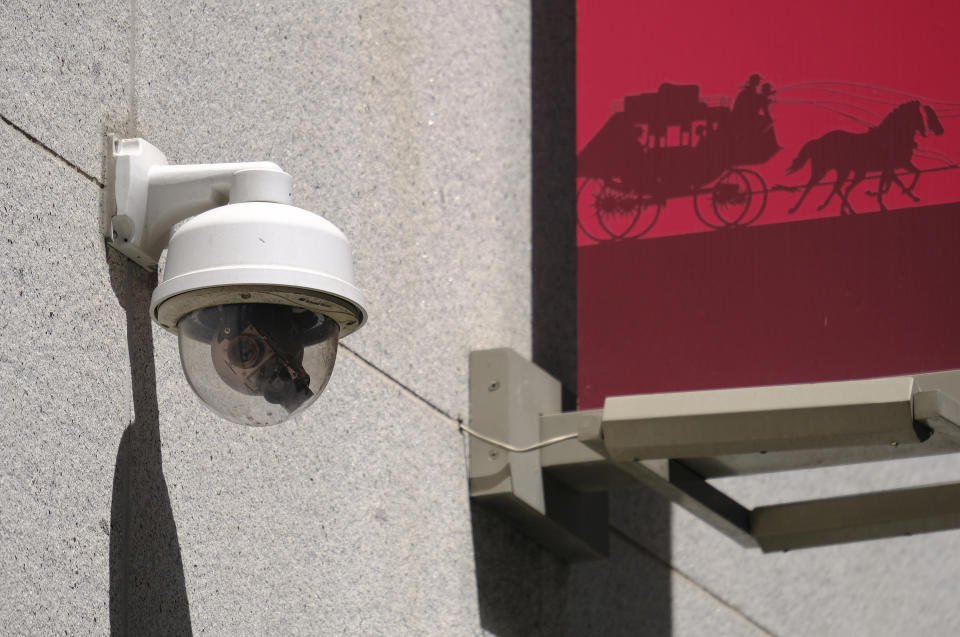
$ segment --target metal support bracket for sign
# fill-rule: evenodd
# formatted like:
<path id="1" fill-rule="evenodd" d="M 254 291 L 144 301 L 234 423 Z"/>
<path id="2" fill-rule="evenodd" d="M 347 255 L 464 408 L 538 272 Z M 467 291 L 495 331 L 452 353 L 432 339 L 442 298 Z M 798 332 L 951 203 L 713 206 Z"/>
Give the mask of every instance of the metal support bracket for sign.
<path id="1" fill-rule="evenodd" d="M 707 482 L 713 478 L 960 452 L 960 401 L 938 389 L 924 390 L 914 376 L 835 382 L 655 394 L 608 398 L 602 409 L 560 413 L 560 383 L 509 348 L 471 352 L 470 358 L 471 429 L 488 438 L 519 448 L 564 435 L 570 439 L 527 452 L 514 452 L 474 437 L 470 445 L 470 491 L 473 498 L 493 504 L 518 521 L 529 536 L 575 560 L 605 555 L 607 537 L 606 490 L 640 484 L 655 490 L 746 547 L 757 547 L 766 552 L 960 528 L 960 482 L 758 507 L 746 508 Z"/>

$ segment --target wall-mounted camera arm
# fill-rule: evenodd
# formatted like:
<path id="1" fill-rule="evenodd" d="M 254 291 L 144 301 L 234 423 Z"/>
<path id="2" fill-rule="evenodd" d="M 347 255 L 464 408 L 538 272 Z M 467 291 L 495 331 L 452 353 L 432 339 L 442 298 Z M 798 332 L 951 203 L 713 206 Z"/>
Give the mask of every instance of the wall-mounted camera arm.
<path id="1" fill-rule="evenodd" d="M 292 178 L 273 162 L 256 162 L 183 165 L 170 166 L 162 152 L 142 139 L 117 139 L 113 141 L 114 175 L 111 185 L 116 204 L 116 214 L 111 221 L 109 241 L 117 249 L 146 269 L 155 269 L 163 249 L 167 246 L 171 230 L 176 224 L 190 217 L 223 205 L 252 201 L 291 204 Z"/>

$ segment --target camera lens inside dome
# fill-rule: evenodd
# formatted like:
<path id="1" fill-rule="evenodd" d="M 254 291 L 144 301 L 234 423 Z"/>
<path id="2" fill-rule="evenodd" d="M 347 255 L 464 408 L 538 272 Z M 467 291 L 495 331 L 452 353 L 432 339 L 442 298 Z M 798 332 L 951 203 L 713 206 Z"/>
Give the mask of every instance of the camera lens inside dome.
<path id="1" fill-rule="evenodd" d="M 302 308 L 273 304 L 248 303 L 223 305 L 200 309 L 185 316 L 178 324 L 181 359 L 187 379 L 200 398 L 217 413 L 234 422 L 252 426 L 265 426 L 279 423 L 302 410 L 318 398 L 326 385 L 334 367 L 339 335 L 339 325 L 332 319 Z"/>
<path id="2" fill-rule="evenodd" d="M 260 363 L 264 355 L 265 349 L 262 341 L 246 335 L 241 335 L 231 343 L 227 350 L 228 359 L 231 365 L 241 368 L 247 368 L 252 367 Z"/>

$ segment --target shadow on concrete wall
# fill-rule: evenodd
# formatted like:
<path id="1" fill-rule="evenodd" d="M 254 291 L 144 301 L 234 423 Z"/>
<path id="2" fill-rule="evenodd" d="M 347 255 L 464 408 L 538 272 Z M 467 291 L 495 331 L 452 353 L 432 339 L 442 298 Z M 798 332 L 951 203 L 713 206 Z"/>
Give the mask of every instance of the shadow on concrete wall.
<path id="1" fill-rule="evenodd" d="M 149 309 L 150 296 L 156 282 L 155 274 L 148 273 L 118 253 L 110 249 L 108 256 L 112 288 L 126 313 L 128 350 L 130 363 L 134 411 L 134 421 L 125 429 L 118 448 L 113 485 L 110 532 L 110 621 L 112 636 L 171 636 L 192 635 L 192 631 L 180 547 L 168 491 L 162 469 L 161 450 L 152 331 Z"/>
<path id="2" fill-rule="evenodd" d="M 619 527 L 610 531 L 611 556 L 609 560 L 568 564 L 523 535 L 510 520 L 475 502 L 471 508 L 481 627 L 498 637 L 564 635 L 668 635 L 672 634 L 670 574 L 670 505 L 655 494 L 639 489 L 611 495 L 611 509 L 621 512 Z M 532 325 L 534 362 L 564 383 L 564 410 L 576 409 L 577 363 L 576 196 L 576 111 L 575 56 L 576 2 L 531 1 L 532 162 Z M 643 528 L 622 528 L 626 521 Z"/>
<path id="3" fill-rule="evenodd" d="M 610 556 L 603 560 L 568 563 L 522 534 L 516 526 L 493 509 L 474 502 L 471 507 L 481 628 L 498 637 L 581 637 L 589 635 L 620 636 L 668 636 L 673 634 L 671 583 L 671 571 L 669 565 L 669 507 L 658 494 L 640 488 L 611 494 L 611 499 L 624 501 L 616 505 L 631 509 L 639 521 L 627 530 L 610 526 Z"/>

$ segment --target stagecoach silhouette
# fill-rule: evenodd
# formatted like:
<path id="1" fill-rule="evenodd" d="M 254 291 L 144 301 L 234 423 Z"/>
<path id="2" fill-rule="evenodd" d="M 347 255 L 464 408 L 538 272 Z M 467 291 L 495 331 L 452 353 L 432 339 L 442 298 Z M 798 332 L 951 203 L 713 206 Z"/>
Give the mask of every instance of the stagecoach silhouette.
<path id="1" fill-rule="evenodd" d="M 879 123 L 861 134 L 837 129 L 805 144 L 790 166 L 788 175 L 810 164 L 810 180 L 802 186 L 777 185 L 769 190 L 762 176 L 748 166 L 766 163 L 780 150 L 768 108 L 773 91 L 767 84 L 762 94 L 755 92 L 760 76 L 754 74 L 730 108 L 727 98 L 702 99 L 697 85 L 662 84 L 656 92 L 628 96 L 577 156 L 578 226 L 594 242 L 638 238 L 649 233 L 670 199 L 691 197 L 696 217 L 709 228 L 718 229 L 746 226 L 756 221 L 765 210 L 770 190 L 803 191 L 789 212 L 794 213 L 815 185 L 833 186 L 821 209 L 836 195 L 841 201 L 840 214 L 854 214 L 848 194 L 869 175 L 879 181 L 874 195 L 881 210 L 887 209 L 882 198 L 895 182 L 906 195 L 917 201 L 913 189 L 921 173 L 956 168 L 956 164 L 924 171 L 912 164 L 916 133 L 943 135 L 943 128 L 933 108 L 914 100 L 897 105 Z M 834 182 L 821 181 L 830 170 L 837 174 Z M 908 186 L 899 178 L 906 174 L 914 177 Z"/>
<path id="2" fill-rule="evenodd" d="M 701 99 L 698 85 L 678 85 L 663 83 L 656 92 L 624 97 L 622 108 L 615 112 L 578 155 L 578 217 L 582 231 L 595 240 L 633 238 L 648 234 L 669 199 L 692 196 L 697 218 L 711 228 L 748 225 L 758 218 L 766 206 L 768 191 L 763 178 L 748 166 L 766 162 L 779 150 L 771 119 L 756 112 L 741 114 L 722 102 L 709 104 Z"/>

